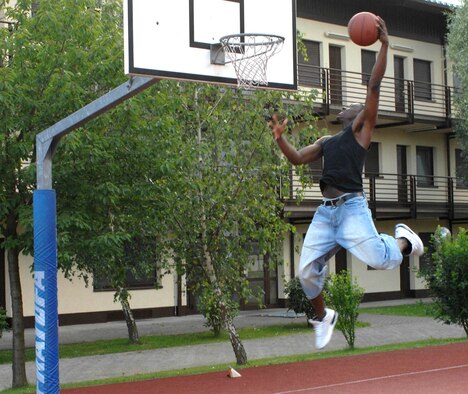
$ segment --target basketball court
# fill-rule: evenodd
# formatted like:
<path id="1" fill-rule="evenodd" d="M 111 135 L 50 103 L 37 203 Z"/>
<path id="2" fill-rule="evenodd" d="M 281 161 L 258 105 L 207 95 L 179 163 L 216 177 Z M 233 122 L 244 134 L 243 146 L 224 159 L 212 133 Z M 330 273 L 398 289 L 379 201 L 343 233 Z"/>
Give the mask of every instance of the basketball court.
<path id="1" fill-rule="evenodd" d="M 454 344 L 359 355 L 253 368 L 237 369 L 241 376 L 237 378 L 229 378 L 226 372 L 221 372 L 150 380 L 146 381 L 61 390 L 70 394 L 89 393 L 156 393 L 175 394 L 186 393 L 201 394 L 268 393 L 272 394 L 287 393 L 422 393 L 426 394 L 437 393 L 465 393 L 468 386 L 468 342 Z"/>

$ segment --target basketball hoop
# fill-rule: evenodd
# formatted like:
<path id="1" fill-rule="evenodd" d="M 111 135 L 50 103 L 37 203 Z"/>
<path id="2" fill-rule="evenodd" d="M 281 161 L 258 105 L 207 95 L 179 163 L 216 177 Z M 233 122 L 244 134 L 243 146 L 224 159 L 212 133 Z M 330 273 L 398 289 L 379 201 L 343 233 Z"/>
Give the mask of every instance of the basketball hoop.
<path id="1" fill-rule="evenodd" d="M 229 61 L 225 63 L 232 63 L 237 76 L 239 88 L 250 89 L 262 85 L 268 85 L 267 74 L 267 65 L 268 61 L 273 55 L 281 50 L 285 39 L 276 35 L 246 33 L 248 34 L 239 34 L 227 35 L 220 38 L 220 43 Z"/>

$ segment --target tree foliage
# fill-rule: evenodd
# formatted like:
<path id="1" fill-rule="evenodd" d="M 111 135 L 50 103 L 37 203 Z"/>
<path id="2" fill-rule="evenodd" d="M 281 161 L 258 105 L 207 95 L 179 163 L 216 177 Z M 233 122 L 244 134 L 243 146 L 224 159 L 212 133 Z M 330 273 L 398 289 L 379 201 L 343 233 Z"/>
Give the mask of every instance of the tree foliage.
<path id="1" fill-rule="evenodd" d="M 460 88 L 455 92 L 454 99 L 455 104 L 454 113 L 456 119 L 455 124 L 455 129 L 460 142 L 463 148 L 465 158 L 468 151 L 468 55 L 468 43 L 466 39 L 468 36 L 468 2 L 464 0 L 459 7 L 457 7 L 448 15 L 449 19 L 449 31 L 447 36 L 448 46 L 448 54 L 450 59 L 453 63 L 453 70 L 456 77 L 460 83 Z"/>
<path id="2" fill-rule="evenodd" d="M 68 277 L 81 276 L 87 281 L 90 275 L 93 279 L 93 284 L 98 286 L 100 281 L 105 280 L 111 288 L 115 289 L 115 299 L 121 303 L 125 314 L 133 322 L 129 306 L 130 294 L 127 289 L 128 278 L 141 279 L 155 277 L 154 285 L 158 285 L 157 269 L 164 256 L 162 238 L 166 236 L 164 228 L 164 212 L 158 199 L 167 183 L 167 162 L 165 154 L 162 131 L 157 136 L 147 125 L 153 122 L 144 113 L 149 107 L 150 96 L 146 94 L 125 103 L 82 130 L 75 132 L 64 139 L 55 159 L 54 174 L 55 188 L 59 197 L 57 201 L 58 225 L 58 257 L 60 266 Z M 137 342 L 136 327 L 127 320 L 130 341 Z"/>
<path id="3" fill-rule="evenodd" d="M 434 299 L 434 310 L 437 318 L 447 324 L 458 324 L 462 326 L 468 337 L 468 232 L 464 229 L 460 229 L 456 237 L 452 238 L 448 237 L 444 233 L 442 228 L 438 228 L 435 233 L 432 242 L 435 251 L 432 255 L 432 260 L 420 268 L 419 275 L 426 281 L 431 295 Z"/>
<path id="4" fill-rule="evenodd" d="M 364 295 L 364 289 L 358 285 L 356 279 L 353 279 L 350 270 L 345 270 L 337 274 L 331 274 L 327 280 L 324 292 L 324 298 L 326 302 L 337 311 L 339 318 L 338 317 L 337 327 L 343 334 L 350 348 L 354 348 L 355 338 L 355 327 L 358 320 L 359 311 L 359 306 Z"/>
<path id="5" fill-rule="evenodd" d="M 24 363 L 24 329 L 21 286 L 19 275 L 19 254 L 32 252 L 32 239 L 30 231 L 18 231 L 30 227 L 32 195 L 35 183 L 35 135 L 99 96 L 122 81 L 121 42 L 120 38 L 121 4 L 116 0 L 106 1 L 100 12 L 95 11 L 96 2 L 92 0 L 43 0 L 39 2 L 30 0 L 17 1 L 12 7 L 8 0 L 1 0 L 0 5 L 8 19 L 15 22 L 11 29 L 0 29 L 0 91 L 0 179 L 0 225 L 2 238 L 1 242 L 7 256 L 12 305 L 12 321 L 14 354 L 13 365 L 13 387 L 27 384 Z"/>
<path id="6" fill-rule="evenodd" d="M 172 174 L 175 187 L 165 196 L 167 208 L 166 220 L 171 228 L 169 242 L 178 274 L 186 277 L 189 291 L 199 296 L 203 311 L 209 312 L 209 321 L 218 325 L 214 330 L 231 327 L 241 301 L 249 299 L 253 294 L 246 276 L 252 263 L 250 255 L 253 243 L 257 245 L 261 255 L 272 255 L 272 265 L 278 262 L 277 253 L 280 240 L 289 227 L 281 216 L 282 204 L 278 197 L 281 178 L 286 165 L 273 141 L 263 115 L 264 109 L 271 106 L 280 112 L 289 114 L 292 123 L 314 119 L 307 96 L 296 106 L 285 107 L 280 93 L 258 91 L 247 94 L 236 89 L 193 83 L 176 84 L 168 82 L 161 85 L 158 95 L 167 108 L 168 103 L 175 108 L 169 119 L 175 119 L 174 132 L 179 134 L 180 144 L 175 155 L 179 157 L 180 165 Z M 234 349 L 239 348 L 237 339 L 232 338 Z M 164 119 L 169 115 L 158 111 L 158 115 Z M 315 132 L 306 128 L 304 134 Z"/>

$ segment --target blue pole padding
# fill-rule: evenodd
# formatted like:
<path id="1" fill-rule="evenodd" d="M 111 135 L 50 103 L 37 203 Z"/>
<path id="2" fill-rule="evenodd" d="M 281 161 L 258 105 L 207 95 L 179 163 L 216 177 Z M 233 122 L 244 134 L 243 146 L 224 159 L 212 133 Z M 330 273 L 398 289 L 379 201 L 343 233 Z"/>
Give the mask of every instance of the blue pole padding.
<path id="1" fill-rule="evenodd" d="M 37 393 L 60 393 L 59 374 L 58 328 L 57 276 L 57 245 L 56 222 L 56 195 L 54 190 L 35 190 L 33 196 L 34 240 L 34 270 L 35 304 L 36 352 L 36 381 Z"/>

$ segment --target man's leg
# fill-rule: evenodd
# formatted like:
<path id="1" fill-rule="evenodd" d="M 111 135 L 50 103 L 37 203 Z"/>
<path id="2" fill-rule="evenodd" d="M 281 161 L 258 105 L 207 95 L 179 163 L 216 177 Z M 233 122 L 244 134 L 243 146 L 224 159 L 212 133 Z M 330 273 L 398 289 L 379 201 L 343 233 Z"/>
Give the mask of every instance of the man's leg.
<path id="1" fill-rule="evenodd" d="M 336 245 L 330 252 L 306 264 L 300 264 L 299 277 L 304 291 L 314 309 L 315 313 L 317 317 L 308 321 L 314 327 L 315 333 L 315 345 L 316 349 L 321 349 L 327 345 L 331 339 L 335 325 L 337 321 L 338 315 L 335 311 L 326 307 L 322 294 L 322 290 L 325 282 L 327 271 L 327 261 L 332 256 L 342 247 Z"/>
<path id="2" fill-rule="evenodd" d="M 315 214 L 304 240 L 299 267 L 299 278 L 304 292 L 311 303 L 317 316 L 317 320 L 308 320 L 314 326 L 315 332 L 315 345 L 317 349 L 321 349 L 330 341 L 337 318 L 337 313 L 334 311 L 325 307 L 325 303 L 321 293 L 324 286 L 327 273 L 327 264 L 329 259 L 338 252 L 341 248 L 336 242 L 335 237 L 335 230 L 332 225 L 334 213 L 334 208 L 320 206 Z"/>
<path id="3" fill-rule="evenodd" d="M 337 242 L 364 263 L 376 269 L 393 269 L 397 267 L 401 264 L 403 257 L 401 250 L 403 243 L 388 235 L 378 233 L 375 227 L 370 210 L 368 208 L 367 200 L 363 197 L 357 197 L 347 201 L 338 208 L 339 223 L 339 228 L 337 236 Z"/>
<path id="4" fill-rule="evenodd" d="M 333 333 L 334 328 L 337 322 L 338 317 L 338 313 L 332 309 L 326 308 L 322 294 L 321 292 L 319 295 L 310 301 L 315 310 L 317 316 L 316 320 L 309 320 L 309 323 L 313 325 L 315 332 L 315 346 L 317 349 L 321 349 L 325 347 L 330 341 Z"/>
<path id="5" fill-rule="evenodd" d="M 325 303 L 321 292 L 318 296 L 313 299 L 309 300 L 314 310 L 317 317 L 317 320 L 321 321 L 324 318 L 325 314 Z"/>

